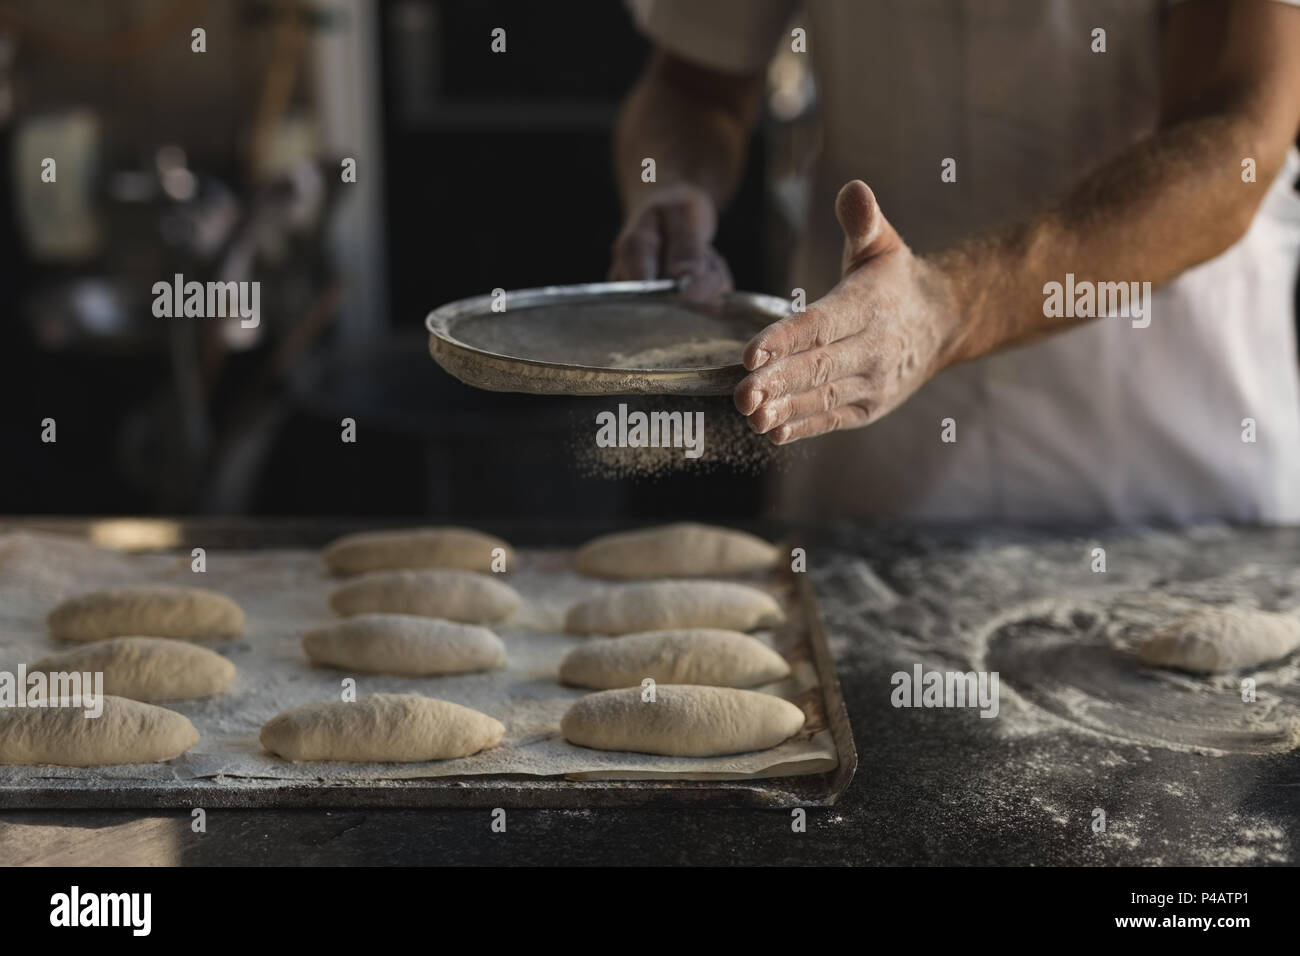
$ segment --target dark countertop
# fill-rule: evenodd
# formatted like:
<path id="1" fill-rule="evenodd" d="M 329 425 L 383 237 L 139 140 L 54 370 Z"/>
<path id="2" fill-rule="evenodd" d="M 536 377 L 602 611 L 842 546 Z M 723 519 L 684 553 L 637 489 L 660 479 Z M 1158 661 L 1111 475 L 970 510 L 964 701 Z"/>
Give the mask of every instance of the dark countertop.
<path id="1" fill-rule="evenodd" d="M 1210 601 L 1243 600 L 1272 610 L 1300 606 L 1300 529 L 1068 534 L 969 530 L 918 531 L 841 527 L 812 546 L 808 554 L 860 755 L 857 775 L 836 806 L 807 810 L 807 833 L 793 833 L 788 810 L 680 809 L 509 810 L 506 833 L 493 833 L 485 810 L 285 811 L 209 811 L 206 834 L 192 833 L 188 813 L 108 811 L 10 811 L 0 814 L 0 853 L 4 862 L 252 864 L 890 864 L 1173 865 L 1295 863 L 1300 838 L 1300 752 L 1200 754 L 1076 726 L 1032 702 L 1005 676 L 1001 715 L 985 720 L 969 709 L 898 709 L 891 704 L 891 675 L 915 662 L 938 670 L 969 662 L 969 636 L 986 617 L 1065 592 L 1083 593 L 1103 607 L 1114 595 L 1155 592 Z M 1089 566 L 1091 548 L 1106 547 L 1108 572 L 1095 576 Z M 1106 813 L 1106 832 L 1092 832 L 1094 809 Z M 1284 712 L 1297 701 L 1283 688 Z"/>

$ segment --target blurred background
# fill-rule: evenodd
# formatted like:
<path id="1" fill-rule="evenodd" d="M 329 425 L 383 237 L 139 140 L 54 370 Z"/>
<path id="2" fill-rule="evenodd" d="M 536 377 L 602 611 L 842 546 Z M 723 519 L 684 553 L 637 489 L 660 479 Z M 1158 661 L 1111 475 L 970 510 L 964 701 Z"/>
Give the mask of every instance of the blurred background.
<path id="1" fill-rule="evenodd" d="M 611 128 L 618 102 L 638 73 L 647 50 L 621 3 L 571 0 L 560 17 L 550 5 L 474 0 L 83 0 L 0 2 L 0 283 L 7 308 L 0 359 L 1 514 L 490 515 L 748 515 L 760 509 L 761 477 L 728 468 L 627 481 L 584 473 L 572 452 L 575 436 L 590 444 L 595 410 L 613 402 L 495 394 L 469 389 L 443 373 L 428 356 L 423 318 L 436 305 L 494 289 L 602 280 L 620 217 L 610 170 Z M 773 101 L 745 183 L 719 234 L 740 288 L 780 293 L 811 129 L 812 81 L 798 63 L 773 66 Z M 154 318 L 152 286 L 177 274 L 198 281 L 258 280 L 262 323 L 254 330 L 232 322 Z M 340 418 L 357 420 L 358 444 L 340 442 Z M 42 157 L 57 157 L 57 188 L 41 179 Z M 489 50 L 495 27 L 507 29 L 507 55 Z M 57 442 L 40 442 L 43 420 L 55 419 Z M 356 182 L 343 182 L 343 161 L 355 160 Z M 202 27 L 206 52 L 193 52 L 193 29 Z"/>

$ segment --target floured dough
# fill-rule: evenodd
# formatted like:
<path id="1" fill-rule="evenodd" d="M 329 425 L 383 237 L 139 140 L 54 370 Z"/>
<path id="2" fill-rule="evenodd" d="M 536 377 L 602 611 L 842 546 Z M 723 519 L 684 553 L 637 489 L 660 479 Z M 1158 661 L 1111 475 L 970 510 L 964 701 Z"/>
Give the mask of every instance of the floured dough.
<path id="1" fill-rule="evenodd" d="M 244 629 L 244 613 L 237 603 L 224 595 L 202 588 L 159 586 L 106 589 L 82 594 L 64 601 L 51 611 L 46 620 L 50 634 L 55 639 L 77 641 L 94 641 L 123 636 L 147 636 L 184 639 L 232 638 L 241 635 Z"/>
<path id="2" fill-rule="evenodd" d="M 323 557 L 331 572 L 341 575 L 350 575 L 373 571 L 430 568 L 445 568 L 486 572 L 492 571 L 493 549 L 502 549 L 508 566 L 513 568 L 513 553 L 509 545 L 501 539 L 466 528 L 454 527 L 432 527 L 406 530 L 365 532 L 343 536 L 330 543 L 323 551 Z"/>
<path id="3" fill-rule="evenodd" d="M 654 702 L 643 701 L 641 687 L 596 692 L 573 703 L 560 724 L 566 740 L 576 745 L 603 750 L 631 751 L 670 756 L 717 756 L 772 748 L 797 732 L 804 726 L 804 713 L 796 704 L 772 695 L 738 689 L 689 685 L 658 685 Z"/>
<path id="4" fill-rule="evenodd" d="M 97 717 L 88 717 L 80 706 L 0 708 L 0 764 L 91 766 L 150 763 L 178 756 L 199 742 L 199 734 L 189 720 L 181 714 L 154 705 L 105 694 L 102 700 L 103 712 Z"/>
<path id="5" fill-rule="evenodd" d="M 1198 612 L 1153 631 L 1138 648 L 1138 656 L 1148 664 L 1202 673 L 1216 673 L 1254 667 L 1284 658 L 1300 647 L 1300 618 L 1291 615 L 1234 607 L 1217 607 Z"/>
<path id="6" fill-rule="evenodd" d="M 500 722 L 476 710 L 443 700 L 407 694 L 376 694 L 353 701 L 313 702 L 286 711 L 269 720 L 261 730 L 260 741 L 267 750 L 292 761 L 417 762 L 462 757 L 499 744 L 505 729 Z"/>
<path id="7" fill-rule="evenodd" d="M 694 523 L 677 523 L 654 528 L 613 534 L 593 539 L 579 549 L 575 559 L 577 570 L 586 575 L 619 579 L 732 575 L 768 570 L 776 565 L 779 555 L 777 548 L 764 540 L 744 532 Z"/>
<path id="8" fill-rule="evenodd" d="M 375 613 L 359 615 L 334 624 L 307 632 L 302 638 L 303 650 L 313 662 L 346 670 L 407 676 L 424 676 L 472 672 L 504 667 L 506 662 L 506 647 L 497 635 L 483 627 L 412 615 Z"/>
<path id="9" fill-rule="evenodd" d="M 595 638 L 570 652 L 561 664 L 559 674 L 561 682 L 575 686 L 603 689 L 637 686 L 647 677 L 663 684 L 690 684 L 732 687 L 750 687 L 779 680 L 789 675 L 790 667 L 783 657 L 757 639 L 738 632 L 713 629 L 689 629 L 633 634 L 611 639 Z"/>
<path id="10" fill-rule="evenodd" d="M 778 625 L 785 618 L 777 599 L 757 588 L 726 582 L 700 581 L 660 581 L 623 585 L 607 589 L 593 597 L 576 603 L 567 611 L 565 627 L 568 632 L 582 634 L 629 634 L 634 632 L 691 628 L 712 628 L 742 631 Z"/>
<path id="11" fill-rule="evenodd" d="M 204 647 L 170 639 L 146 637 L 123 637 L 110 639 L 45 657 L 28 670 L 44 672 L 103 672 L 103 693 L 140 701 L 150 701 L 195 698 L 217 694 L 227 687 L 236 673 L 235 665 L 224 657 Z"/>
<path id="12" fill-rule="evenodd" d="M 330 597 L 330 607 L 340 616 L 349 616 L 365 613 L 391 613 L 417 615 L 470 623 L 497 622 L 510 616 L 520 607 L 520 597 L 513 589 L 488 575 L 456 570 L 424 570 L 375 572 L 363 575 L 342 585 Z"/>

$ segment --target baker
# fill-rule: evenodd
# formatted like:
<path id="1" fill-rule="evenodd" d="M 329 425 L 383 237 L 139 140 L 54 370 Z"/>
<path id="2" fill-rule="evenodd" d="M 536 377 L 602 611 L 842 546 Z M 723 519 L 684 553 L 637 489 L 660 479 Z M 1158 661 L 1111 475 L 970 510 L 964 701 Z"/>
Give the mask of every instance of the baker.
<path id="1" fill-rule="evenodd" d="M 779 444 L 806 440 L 806 453 L 774 480 L 778 511 L 790 516 L 884 516 L 923 519 L 1300 522 L 1300 393 L 1295 328 L 1295 293 L 1300 250 L 1300 159 L 1293 146 L 1300 123 L 1300 0 L 807 0 L 802 9 L 792 0 L 629 0 L 654 50 L 617 120 L 616 167 L 626 218 L 613 250 L 612 278 L 682 277 L 690 295 L 711 298 L 732 285 L 726 263 L 712 245 L 717 216 L 737 184 L 762 96 L 766 64 L 779 45 L 804 41 L 818 82 L 823 140 L 790 287 L 807 290 L 808 308 L 765 329 L 748 344 L 734 403 L 754 429 Z M 655 158 L 655 183 L 641 181 L 645 157 Z M 1086 298 L 1064 304 L 1057 293 L 1067 287 Z"/>

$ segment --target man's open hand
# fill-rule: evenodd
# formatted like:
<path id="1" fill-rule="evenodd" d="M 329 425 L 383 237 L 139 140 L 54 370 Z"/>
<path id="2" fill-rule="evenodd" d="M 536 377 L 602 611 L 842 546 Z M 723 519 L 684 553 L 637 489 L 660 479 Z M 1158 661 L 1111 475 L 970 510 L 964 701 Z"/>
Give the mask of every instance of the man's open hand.
<path id="1" fill-rule="evenodd" d="M 959 314 L 949 282 L 935 266 L 914 256 L 885 218 L 868 186 L 856 179 L 843 187 L 836 200 L 836 214 L 845 235 L 841 281 L 826 295 L 799 312 L 769 326 L 749 341 L 742 358 L 750 373 L 736 388 L 733 401 L 755 430 L 779 445 L 836 430 L 866 426 L 894 409 L 951 360 L 951 345 L 959 327 Z"/>

